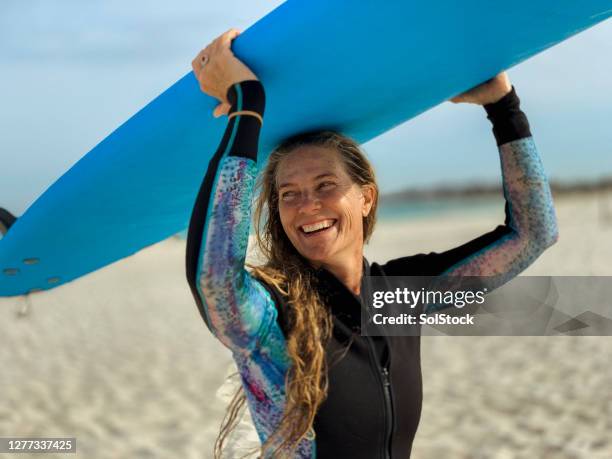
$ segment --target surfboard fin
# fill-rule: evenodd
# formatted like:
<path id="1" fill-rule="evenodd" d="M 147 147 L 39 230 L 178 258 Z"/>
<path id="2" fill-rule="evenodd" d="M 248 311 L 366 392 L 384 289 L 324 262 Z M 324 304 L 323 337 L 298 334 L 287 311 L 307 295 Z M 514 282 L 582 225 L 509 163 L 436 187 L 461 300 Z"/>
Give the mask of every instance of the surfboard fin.
<path id="1" fill-rule="evenodd" d="M 8 232 L 9 228 L 13 225 L 17 218 L 5 209 L 0 207 L 0 233 L 4 235 Z"/>

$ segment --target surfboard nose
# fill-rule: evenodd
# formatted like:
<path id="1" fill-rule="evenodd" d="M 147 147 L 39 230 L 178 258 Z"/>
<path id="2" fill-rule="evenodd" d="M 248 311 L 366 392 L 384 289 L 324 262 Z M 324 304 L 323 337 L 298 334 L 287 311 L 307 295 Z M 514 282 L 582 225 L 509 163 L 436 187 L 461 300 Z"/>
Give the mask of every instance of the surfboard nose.
<path id="1" fill-rule="evenodd" d="M 4 208 L 0 208 L 0 232 L 3 236 L 8 232 L 9 228 L 13 225 L 17 218 Z"/>

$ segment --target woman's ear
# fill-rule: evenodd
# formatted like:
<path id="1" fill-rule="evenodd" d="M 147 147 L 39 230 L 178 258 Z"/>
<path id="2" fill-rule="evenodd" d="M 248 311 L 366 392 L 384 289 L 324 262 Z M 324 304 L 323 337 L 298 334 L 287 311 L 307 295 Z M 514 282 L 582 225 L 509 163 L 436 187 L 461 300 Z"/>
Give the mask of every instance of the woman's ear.
<path id="1" fill-rule="evenodd" d="M 362 185 L 362 193 L 364 198 L 362 208 L 362 213 L 363 217 L 367 217 L 369 214 L 373 205 L 376 192 L 374 186 L 370 185 Z"/>

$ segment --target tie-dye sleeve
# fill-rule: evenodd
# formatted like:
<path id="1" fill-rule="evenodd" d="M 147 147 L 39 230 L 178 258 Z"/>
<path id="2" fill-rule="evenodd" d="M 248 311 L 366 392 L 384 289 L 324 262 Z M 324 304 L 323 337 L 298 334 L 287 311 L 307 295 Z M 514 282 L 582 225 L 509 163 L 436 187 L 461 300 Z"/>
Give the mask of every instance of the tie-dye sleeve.
<path id="1" fill-rule="evenodd" d="M 520 102 L 513 87 L 512 92 L 498 102 L 485 107 L 493 125 L 493 129 L 498 145 L 502 171 L 503 191 L 506 201 L 506 234 L 477 251 L 448 267 L 443 274 L 465 276 L 500 276 L 501 284 L 514 277 L 530 265 L 543 251 L 556 242 L 558 235 L 557 222 L 550 187 L 526 117 L 519 107 Z"/>
<path id="2" fill-rule="evenodd" d="M 250 352 L 261 344 L 276 319 L 276 308 L 267 290 L 245 270 L 245 263 L 251 216 L 251 207 L 257 171 L 257 151 L 261 123 L 256 117 L 244 114 L 235 116 L 230 119 L 220 145 L 210 162 L 195 203 L 188 231 L 186 262 L 187 278 L 201 315 L 211 332 L 226 346 L 235 352 Z M 256 112 L 263 116 L 265 104 L 265 94 L 260 81 L 250 80 L 235 84 L 228 91 L 228 100 L 232 105 L 230 113 L 246 110 Z"/>
<path id="3" fill-rule="evenodd" d="M 459 285 L 459 278 L 469 276 L 486 277 L 486 287 L 491 291 L 512 279 L 534 262 L 546 249 L 555 243 L 558 237 L 557 222 L 551 192 L 542 163 L 530 131 L 527 119 L 519 107 L 520 102 L 513 88 L 511 92 L 497 103 L 485 106 L 497 140 L 501 164 L 506 215 L 505 225 L 499 226 L 493 231 L 448 252 L 430 254 L 430 262 L 437 266 L 436 275 L 441 274 L 450 284 Z M 432 312 L 442 307 L 429 305 L 426 312 Z"/>

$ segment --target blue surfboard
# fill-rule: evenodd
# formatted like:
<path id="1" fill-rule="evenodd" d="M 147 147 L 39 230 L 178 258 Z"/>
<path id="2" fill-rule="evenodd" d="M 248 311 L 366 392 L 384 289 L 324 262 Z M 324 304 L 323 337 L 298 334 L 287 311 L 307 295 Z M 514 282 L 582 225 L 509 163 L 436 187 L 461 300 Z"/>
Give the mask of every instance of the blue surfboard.
<path id="1" fill-rule="evenodd" d="M 267 90 L 266 118 L 260 141 L 261 163 L 276 144 L 289 135 L 305 130 L 324 128 L 339 130 L 363 143 L 455 95 L 611 16 L 612 0 L 521 0 L 502 2 L 440 0 L 436 2 L 400 0 L 378 1 L 289 0 L 243 32 L 234 42 L 233 52 L 256 72 Z M 217 102 L 201 92 L 193 75 L 188 73 L 99 143 L 40 196 L 22 216 L 4 227 L 9 230 L 0 241 L 0 296 L 11 296 L 53 288 L 132 254 L 186 228 L 199 186 L 226 124 L 226 118 L 215 119 L 210 115 Z"/>

